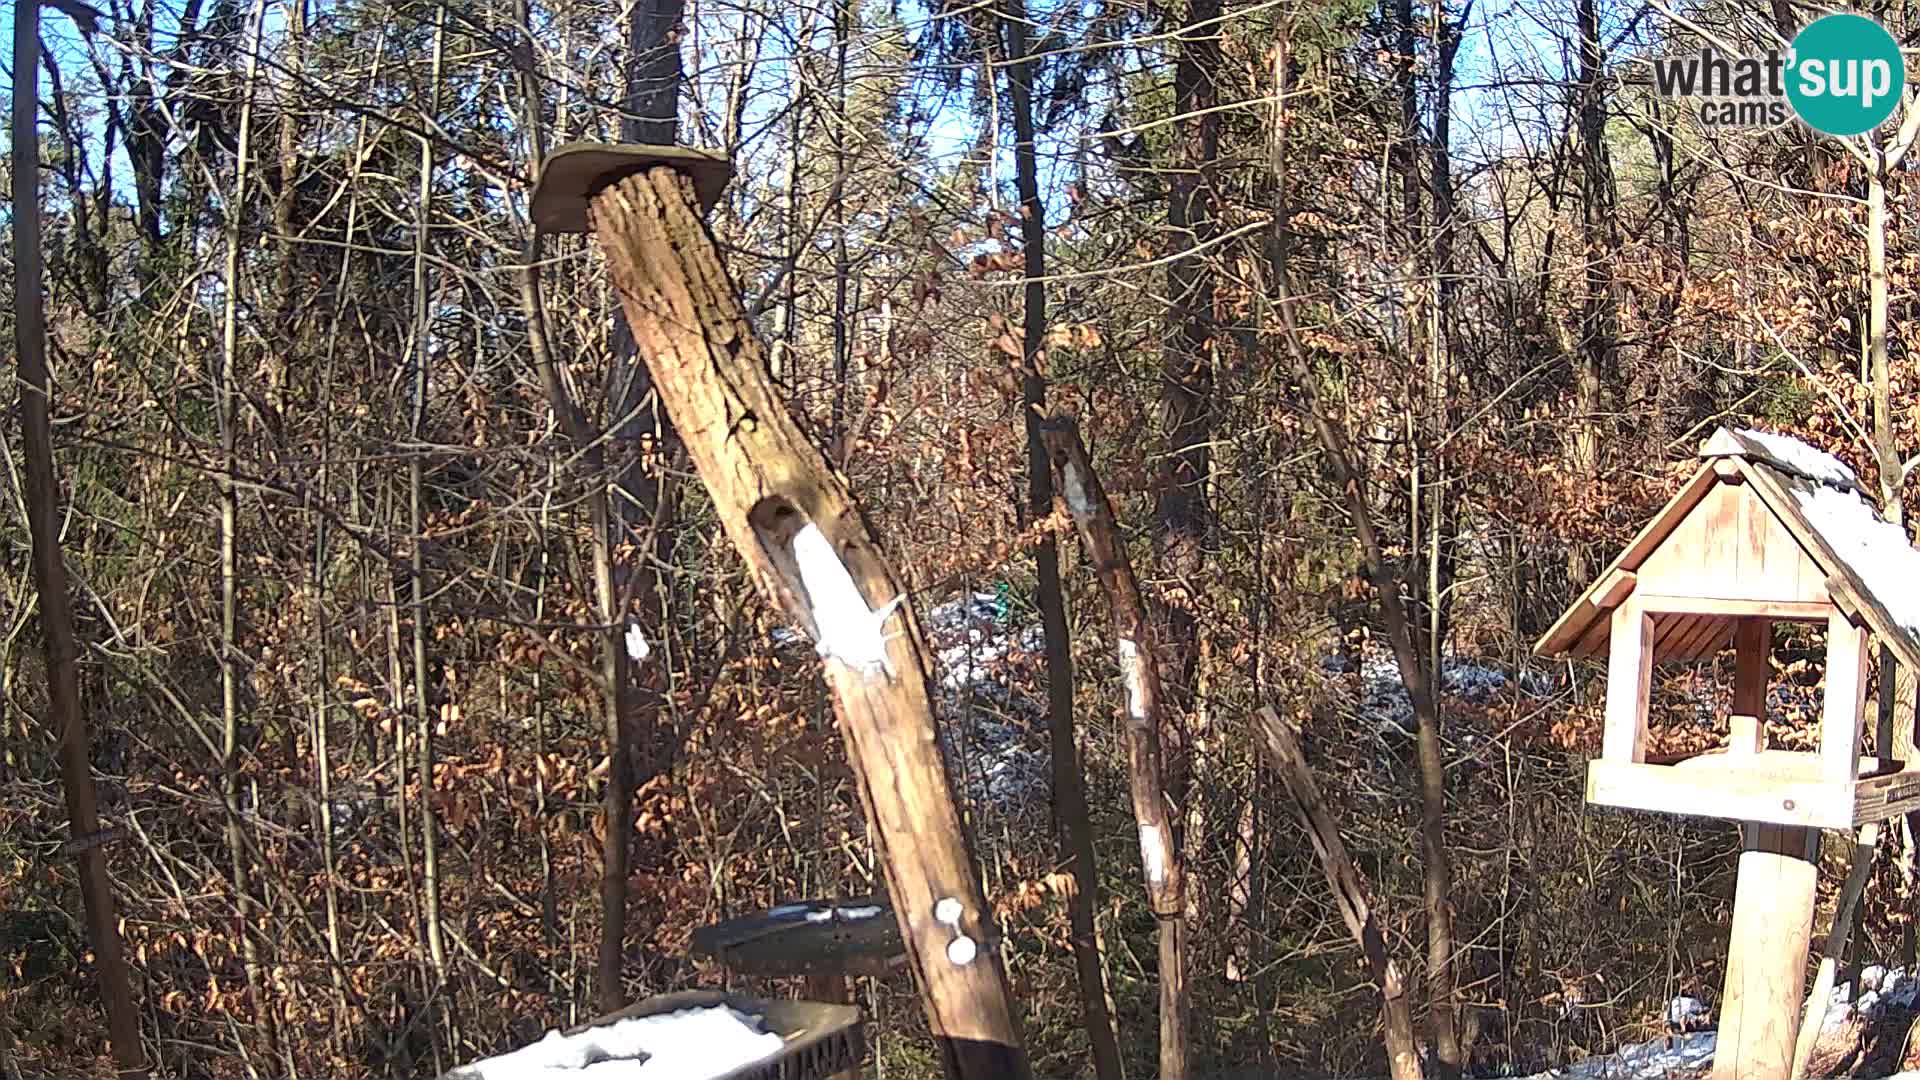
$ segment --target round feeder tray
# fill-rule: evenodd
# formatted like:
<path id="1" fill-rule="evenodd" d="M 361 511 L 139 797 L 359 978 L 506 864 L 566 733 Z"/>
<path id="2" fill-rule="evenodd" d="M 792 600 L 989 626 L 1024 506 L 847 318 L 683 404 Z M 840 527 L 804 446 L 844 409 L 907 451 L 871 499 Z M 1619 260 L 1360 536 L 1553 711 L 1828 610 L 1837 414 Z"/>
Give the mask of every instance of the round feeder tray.
<path id="1" fill-rule="evenodd" d="M 906 954 L 895 916 L 886 896 L 853 899 L 797 901 L 695 930 L 690 949 L 693 955 L 710 957 L 734 972 L 767 976 L 886 976 L 904 967 Z"/>

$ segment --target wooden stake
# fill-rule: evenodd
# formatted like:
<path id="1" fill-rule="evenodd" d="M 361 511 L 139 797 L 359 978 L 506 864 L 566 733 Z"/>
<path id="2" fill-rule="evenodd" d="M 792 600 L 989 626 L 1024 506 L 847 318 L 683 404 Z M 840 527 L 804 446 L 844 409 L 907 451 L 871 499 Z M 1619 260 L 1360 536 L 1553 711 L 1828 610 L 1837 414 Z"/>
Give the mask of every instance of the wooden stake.
<path id="1" fill-rule="evenodd" d="M 819 644 L 847 748 L 930 1027 L 941 1045 L 950 1078 L 1027 1077 L 1031 1074 L 976 869 L 938 749 L 928 690 L 929 655 L 911 606 L 894 606 L 903 592 L 845 484 L 799 427 L 767 378 L 764 352 L 697 209 L 694 181 L 670 165 L 643 163 L 592 195 L 591 219 L 657 392 L 711 496 L 724 531 L 745 559 L 758 588 Z"/>
<path id="2" fill-rule="evenodd" d="M 1743 827 L 1744 849 L 1740 858 L 1727 973 L 1712 1080 L 1787 1080 L 1791 1072 L 1800 1016 L 1815 897 L 1818 830 L 1751 822 Z"/>

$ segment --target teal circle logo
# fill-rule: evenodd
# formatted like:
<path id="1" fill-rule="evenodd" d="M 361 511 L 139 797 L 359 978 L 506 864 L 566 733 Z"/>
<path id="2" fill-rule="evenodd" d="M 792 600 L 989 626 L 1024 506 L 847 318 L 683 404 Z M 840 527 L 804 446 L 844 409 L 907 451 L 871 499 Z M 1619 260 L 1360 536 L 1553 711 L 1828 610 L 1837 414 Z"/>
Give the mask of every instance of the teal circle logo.
<path id="1" fill-rule="evenodd" d="M 1827 15 L 1807 25 L 1794 37 L 1787 79 L 1787 95 L 1796 113 L 1810 126 L 1823 133 L 1845 138 L 1872 130 L 1888 119 L 1900 102 L 1905 83 L 1905 70 L 1898 43 L 1882 25 L 1867 16 L 1849 13 Z"/>

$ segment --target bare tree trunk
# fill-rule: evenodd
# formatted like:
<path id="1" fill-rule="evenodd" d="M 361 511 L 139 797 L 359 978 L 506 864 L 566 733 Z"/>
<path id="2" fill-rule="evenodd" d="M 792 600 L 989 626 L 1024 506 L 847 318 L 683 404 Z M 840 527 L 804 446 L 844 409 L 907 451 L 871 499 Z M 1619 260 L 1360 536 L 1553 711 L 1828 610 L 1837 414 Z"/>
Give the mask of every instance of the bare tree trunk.
<path id="1" fill-rule="evenodd" d="M 31 536 L 33 577 L 38 600 L 48 681 L 50 719 L 58 733 L 63 787 L 71 834 L 68 846 L 77 861 L 81 895 L 115 1062 L 124 1080 L 146 1080 L 146 1060 L 122 947 L 116 906 L 103 848 L 110 835 L 100 827 L 90 756 L 90 733 L 79 699 L 77 665 L 79 650 L 66 571 L 60 545 L 60 496 L 54 465 L 50 417 L 51 378 L 46 358 L 39 183 L 39 4 L 30 0 L 14 6 L 13 130 L 11 196 L 15 283 L 14 328 L 19 384 L 18 411 L 25 464 L 26 515 Z"/>
<path id="2" fill-rule="evenodd" d="M 1385 630 L 1418 724 L 1422 851 L 1427 931 L 1429 1010 L 1436 1070 L 1443 1080 L 1458 1080 L 1462 1066 L 1456 1019 L 1455 944 L 1451 904 L 1451 866 L 1445 840 L 1445 775 L 1439 735 L 1440 720 L 1431 667 L 1420 646 L 1418 634 L 1374 523 L 1366 484 L 1337 419 L 1318 391 L 1318 381 L 1295 319 L 1288 267 L 1287 125 L 1284 104 L 1275 127 L 1274 167 L 1277 208 L 1275 229 L 1269 241 L 1272 287 L 1277 297 L 1284 350 L 1291 372 L 1307 402 L 1315 435 L 1320 441 L 1336 485 L 1343 494 L 1369 577 L 1380 599 Z M 1277 72 L 1276 95 L 1284 101 L 1287 83 L 1284 70 Z"/>
<path id="3" fill-rule="evenodd" d="M 1053 417 L 1040 428 L 1057 483 L 1108 601 L 1117 657 L 1125 687 L 1130 789 L 1138 830 L 1146 889 L 1150 905 L 1159 920 L 1160 1076 L 1186 1075 L 1189 1055 L 1189 1007 L 1186 990 L 1186 934 L 1189 915 L 1183 851 L 1178 842 L 1162 776 L 1162 732 L 1167 708 L 1160 678 L 1159 646 L 1108 498 L 1071 420 Z"/>
<path id="4" fill-rule="evenodd" d="M 433 139 L 423 136 L 420 141 L 413 277 L 413 375 L 408 466 L 410 603 L 418 784 L 420 788 L 420 814 L 425 931 L 434 978 L 428 997 L 435 1014 L 440 1014 L 447 976 L 447 961 L 441 913 L 441 873 L 436 814 L 433 807 L 434 779 L 433 723 L 427 641 L 429 630 L 426 603 L 424 468 L 430 376 L 432 326 L 427 267 L 436 166 Z M 430 120 L 437 115 L 444 60 L 446 5 L 437 4 L 431 64 L 422 119 Z M 451 1029 L 447 1041 L 453 1045 Z"/>
<path id="5" fill-rule="evenodd" d="M 602 932 L 598 961 L 598 999 L 603 1011 L 614 1011 L 624 1004 L 623 978 L 628 879 L 632 857 L 632 798 L 637 785 L 671 766 L 672 748 L 668 746 L 662 719 L 663 701 L 654 680 L 641 681 L 642 667 L 624 646 L 630 605 L 638 605 L 633 620 L 649 643 L 661 641 L 664 608 L 656 566 L 671 560 L 673 491 L 663 465 L 674 432 L 648 403 L 653 391 L 647 367 L 638 360 L 624 311 L 616 311 L 607 403 L 609 427 L 630 458 L 603 502 L 611 505 L 595 509 L 595 578 L 601 617 L 607 628 L 602 647 L 602 675 L 609 685 L 605 723 L 610 765 L 603 799 Z M 679 96 L 683 79 L 679 44 L 685 0 L 642 0 L 632 6 L 628 26 L 628 63 L 622 137 L 624 141 L 668 145 L 677 140 Z"/>
<path id="6" fill-rule="evenodd" d="M 1904 156 L 1904 147 L 1890 153 L 1876 146 L 1868 177 L 1867 255 L 1869 290 L 1868 341 L 1873 416 L 1872 447 L 1880 480 L 1880 504 L 1886 520 L 1904 528 L 1905 516 L 1902 494 L 1906 472 L 1897 450 L 1888 348 L 1889 290 L 1886 242 L 1888 229 L 1886 178 L 1890 169 Z M 1915 741 L 1916 673 L 1899 664 L 1890 647 L 1880 646 L 1876 728 L 1878 752 L 1902 760 L 1910 759 Z M 1909 814 L 1893 822 L 1900 889 L 1910 898 L 1914 889 L 1920 854 L 1920 838 L 1915 837 L 1919 814 Z M 1909 927 L 1903 937 L 1904 960 L 1911 966 L 1914 953 L 1914 935 Z"/>
<path id="7" fill-rule="evenodd" d="M 1059 554 L 1053 535 L 1046 533 L 1035 547 L 1037 597 L 1045 634 L 1055 822 L 1066 864 L 1076 883 L 1069 905 L 1072 947 L 1078 975 L 1083 1017 L 1099 1080 L 1119 1080 L 1123 1071 L 1116 1033 L 1107 1008 L 1104 969 L 1095 926 L 1098 903 L 1098 874 L 1074 718 L 1074 679 L 1069 628 L 1059 570 Z M 1047 381 L 1040 369 L 1048 319 L 1045 278 L 1046 208 L 1039 195 L 1033 97 L 1035 61 L 1029 60 L 1025 0 L 1007 0 L 1007 17 L 1003 20 L 1009 64 L 1008 79 L 1016 138 L 1014 150 L 1025 263 L 1023 331 L 1023 413 L 1027 443 L 1028 511 L 1036 521 L 1052 513 L 1053 484 L 1039 422 L 1045 406 Z"/>
<path id="8" fill-rule="evenodd" d="M 1379 920 L 1368 902 L 1365 884 L 1349 858 L 1337 826 L 1326 806 L 1295 735 L 1270 706 L 1260 708 L 1258 722 L 1263 748 L 1285 785 L 1293 815 L 1310 838 L 1343 919 L 1356 943 L 1360 945 L 1374 979 L 1380 988 L 1390 1074 L 1393 1080 L 1420 1080 L 1422 1073 L 1404 977 L 1387 952 Z"/>
<path id="9" fill-rule="evenodd" d="M 242 655 L 238 639 L 238 495 L 233 476 L 237 466 L 238 396 L 238 300 L 241 287 L 240 256 L 244 240 L 244 217 L 251 184 L 250 164 L 253 106 L 266 6 L 265 0 L 255 0 L 250 18 L 249 40 L 238 129 L 234 189 L 226 208 L 226 258 L 222 277 L 223 313 L 220 376 L 217 396 L 222 466 L 219 489 L 221 592 L 222 779 L 226 816 L 225 835 L 250 1007 L 277 1055 L 278 1037 L 274 1014 L 263 999 L 258 921 L 266 914 L 253 892 L 250 871 L 251 858 L 241 822 L 240 713 L 238 700 Z"/>
<path id="10" fill-rule="evenodd" d="M 1618 377 L 1616 313 L 1613 292 L 1614 222 L 1612 181 L 1605 147 L 1604 74 L 1599 29 L 1598 0 L 1575 0 L 1577 30 L 1580 40 L 1579 106 L 1578 119 L 1581 166 L 1582 262 L 1585 268 L 1585 291 L 1582 302 L 1581 333 L 1576 371 L 1572 454 L 1574 467 L 1586 478 L 1597 480 L 1601 459 L 1600 446 L 1610 392 Z M 1589 552 L 1576 542 L 1569 553 L 1568 573 L 1571 581 L 1586 581 L 1596 573 Z"/>

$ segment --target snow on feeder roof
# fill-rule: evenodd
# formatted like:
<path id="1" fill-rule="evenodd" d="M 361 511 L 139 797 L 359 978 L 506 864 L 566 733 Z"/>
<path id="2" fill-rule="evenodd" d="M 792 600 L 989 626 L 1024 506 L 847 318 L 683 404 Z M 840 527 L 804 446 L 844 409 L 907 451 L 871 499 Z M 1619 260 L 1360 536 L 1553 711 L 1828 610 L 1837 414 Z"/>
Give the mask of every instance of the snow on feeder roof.
<path id="1" fill-rule="evenodd" d="M 1702 466 L 1534 646 L 1542 656 L 1605 657 L 1610 651 L 1608 614 L 1626 597 L 1639 593 L 1722 601 L 1719 611 L 1654 612 L 1654 651 L 1657 662 L 1710 659 L 1728 645 L 1741 606 L 1767 606 L 1770 617 L 1792 621 L 1820 621 L 1829 603 L 1858 620 L 1908 664 L 1920 666 L 1920 558 L 1903 529 L 1884 520 L 1866 498 L 1853 471 L 1832 456 L 1785 435 L 1722 428 L 1701 446 Z"/>

